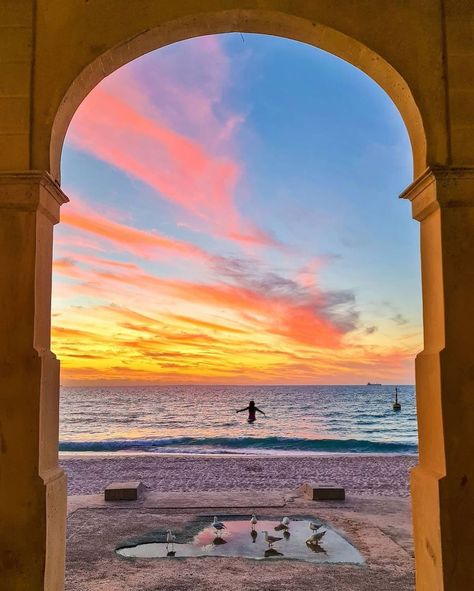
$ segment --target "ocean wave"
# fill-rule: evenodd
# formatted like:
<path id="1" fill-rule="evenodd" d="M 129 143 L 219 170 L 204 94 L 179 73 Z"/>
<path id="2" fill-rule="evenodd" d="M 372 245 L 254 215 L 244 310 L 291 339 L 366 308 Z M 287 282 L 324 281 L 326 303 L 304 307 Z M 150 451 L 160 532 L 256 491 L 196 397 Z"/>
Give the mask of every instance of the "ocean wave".
<path id="1" fill-rule="evenodd" d="M 386 442 L 352 439 L 315 439 L 272 437 L 261 438 L 249 437 L 211 437 L 207 438 L 189 437 L 175 437 L 177 438 L 123 439 L 92 441 L 61 441 L 59 445 L 59 451 L 76 452 L 102 452 L 125 451 L 194 453 L 198 451 L 219 453 L 242 452 L 255 450 L 333 453 L 398 453 L 402 454 L 417 453 L 417 446 L 411 443 L 391 442 Z"/>

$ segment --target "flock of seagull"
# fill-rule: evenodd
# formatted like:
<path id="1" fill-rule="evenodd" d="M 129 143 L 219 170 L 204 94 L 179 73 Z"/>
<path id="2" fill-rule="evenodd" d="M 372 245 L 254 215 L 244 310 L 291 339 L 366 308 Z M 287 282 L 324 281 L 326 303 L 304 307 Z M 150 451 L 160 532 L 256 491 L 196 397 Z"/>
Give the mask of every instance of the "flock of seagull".
<path id="1" fill-rule="evenodd" d="M 288 538 L 290 534 L 290 527 L 291 521 L 289 517 L 285 516 L 275 528 L 275 531 L 282 531 L 284 538 L 271 535 L 265 530 L 262 531 L 265 541 L 268 545 L 269 549 L 272 550 L 274 544 L 285 538 Z M 306 541 L 307 546 L 317 546 L 325 535 L 327 530 L 321 529 L 323 524 L 314 522 L 310 522 L 309 527 L 312 533 Z M 166 539 L 166 546 L 170 554 L 174 554 L 174 544 L 176 537 L 171 530 L 167 530 Z M 227 529 L 225 524 L 219 520 L 215 515 L 212 523 L 216 536 L 219 537 L 223 531 Z M 256 526 L 258 522 L 255 513 L 250 520 L 252 537 L 257 537 Z"/>
<path id="2" fill-rule="evenodd" d="M 327 530 L 317 531 L 321 529 L 322 525 L 314 522 L 310 522 L 309 527 L 312 532 L 311 536 L 306 540 L 306 544 L 310 546 L 320 545 L 319 543 L 326 533 Z M 290 525 L 291 521 L 289 517 L 283 517 L 279 525 L 274 528 L 277 531 L 282 531 L 285 538 L 288 538 L 290 534 Z M 269 547 L 271 549 L 275 543 L 281 541 L 284 537 L 279 537 L 268 534 L 268 531 L 264 530 L 262 532 Z M 252 529 L 254 529 L 257 523 L 257 519 L 255 515 L 252 515 L 251 521 Z"/>

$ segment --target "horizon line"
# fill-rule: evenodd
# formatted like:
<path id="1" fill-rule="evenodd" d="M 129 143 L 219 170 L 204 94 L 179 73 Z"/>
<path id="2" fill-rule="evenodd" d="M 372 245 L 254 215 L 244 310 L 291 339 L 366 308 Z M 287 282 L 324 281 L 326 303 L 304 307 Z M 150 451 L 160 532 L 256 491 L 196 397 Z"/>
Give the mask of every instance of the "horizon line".
<path id="1" fill-rule="evenodd" d="M 187 386 L 203 386 L 207 387 L 211 386 L 244 387 L 254 386 L 267 387 L 280 387 L 327 386 L 411 386 L 415 386 L 415 383 L 404 383 L 400 382 L 396 383 L 337 383 L 333 384 L 325 383 L 300 383 L 296 384 L 292 383 L 192 383 L 138 383 L 116 384 L 99 383 L 89 384 L 60 384 L 60 388 L 67 387 L 153 387 L 167 387 L 174 386 L 178 387 Z"/>

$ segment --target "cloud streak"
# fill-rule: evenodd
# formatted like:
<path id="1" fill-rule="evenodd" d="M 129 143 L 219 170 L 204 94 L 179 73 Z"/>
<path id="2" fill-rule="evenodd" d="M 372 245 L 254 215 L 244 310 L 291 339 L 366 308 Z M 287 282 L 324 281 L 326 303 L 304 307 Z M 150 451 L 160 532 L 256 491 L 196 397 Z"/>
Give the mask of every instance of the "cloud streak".
<path id="1" fill-rule="evenodd" d="M 75 197 L 72 201 L 70 206 L 62 211 L 62 222 L 75 229 L 114 244 L 140 257 L 148 258 L 162 251 L 188 258 L 197 259 L 201 261 L 209 262 L 213 259 L 206 251 L 193 244 L 165 236 L 159 233 L 135 228 L 106 218 L 90 211 L 82 201 Z"/>
<path id="2" fill-rule="evenodd" d="M 306 210 L 313 202 L 301 194 L 301 205 L 292 212 L 300 186 L 297 179 L 285 184 L 287 146 L 265 145 L 250 126 L 257 120 L 253 111 L 247 116 L 235 107 L 246 79 L 238 73 L 238 59 L 247 60 L 247 46 L 230 58 L 217 38 L 208 37 L 163 49 L 164 53 L 150 54 L 110 76 L 85 100 L 71 124 L 66 143 L 76 151 L 70 161 L 75 165 L 96 160 L 86 180 L 76 179 L 76 190 L 71 191 L 71 203 L 62 209 L 62 224 L 56 233 L 53 346 L 62 360 L 62 383 L 351 383 L 376 379 L 400 381 L 400 377 L 413 375 L 409 360 L 418 347 L 418 336 L 405 306 L 399 310 L 389 304 L 376 312 L 361 308 L 361 292 L 350 288 L 355 274 L 347 273 L 347 261 L 327 252 L 340 250 L 323 227 L 329 218 L 318 211 L 309 219 Z M 285 159 L 275 192 L 264 176 L 257 181 L 273 199 L 255 193 L 245 205 L 254 171 L 272 176 L 271 166 L 284 154 Z M 238 151 L 243 136 L 258 140 L 248 151 Z M 277 236 L 295 239 L 300 248 L 283 248 Z M 161 231 L 150 230 L 149 220 L 159 218 Z M 134 190 L 133 200 L 123 193 L 124 186 Z M 293 196 L 284 200 L 285 212 L 278 201 L 285 194 Z M 334 219 L 343 217 L 340 210 L 333 206 Z M 276 238 L 262 227 L 272 224 Z M 266 150 L 261 160 L 254 147 Z M 261 226 L 251 217 L 260 212 Z M 132 200 L 136 215 L 129 214 Z M 124 174 L 131 182 L 124 185 Z"/>
<path id="3" fill-rule="evenodd" d="M 105 290 L 107 294 L 122 289 L 116 286 L 126 286 L 128 290 L 139 293 L 145 298 L 147 293 L 166 295 L 172 299 L 183 302 L 186 306 L 195 305 L 205 306 L 209 312 L 215 309 L 223 311 L 224 316 L 232 311 L 245 323 L 250 318 L 259 325 L 259 329 L 300 343 L 326 348 L 341 348 L 343 335 L 355 327 L 353 310 L 339 309 L 341 305 L 353 302 L 353 296 L 344 292 L 315 292 L 273 273 L 258 274 L 245 268 L 243 260 L 238 262 L 238 273 L 235 260 L 229 262 L 230 270 L 227 275 L 233 283 L 218 282 L 210 283 L 191 282 L 179 279 L 163 278 L 146 272 L 137 265 L 125 265 L 121 268 L 99 268 L 95 265 L 87 277 L 78 273 L 71 261 L 60 260 L 57 264 L 58 272 L 82 279 L 82 284 L 73 288 L 79 293 L 97 297 Z M 194 324 L 209 329 L 224 328 L 216 324 L 194 319 Z M 190 316 L 173 314 L 175 320 L 191 322 Z M 226 275 L 222 258 L 217 266 L 222 270 L 217 274 L 223 279 Z M 97 259 L 91 258 L 92 263 Z"/>
<path id="4" fill-rule="evenodd" d="M 233 135 L 241 117 L 235 114 L 227 116 L 223 122 L 217 122 L 213 109 L 223 91 L 217 87 L 227 84 L 227 73 L 215 77 L 208 89 L 209 96 L 193 93 L 192 89 L 185 94 L 177 86 L 163 84 L 163 89 L 182 105 L 195 108 L 194 121 L 199 113 L 211 126 L 205 139 L 202 130 L 194 136 L 177 130 L 168 122 L 164 106 L 150 105 L 147 99 L 147 89 L 137 80 L 133 81 L 128 92 L 123 90 L 123 79 L 120 87 L 105 82 L 95 89 L 80 106 L 68 133 L 68 140 L 73 146 L 98 158 L 154 189 L 158 196 L 168 201 L 185 213 L 197 224 L 215 235 L 247 245 L 275 245 L 275 239 L 241 216 L 236 203 L 236 187 L 242 172 L 242 165 L 229 146 L 229 137 Z M 226 63 L 218 43 L 207 43 L 208 51 L 203 54 L 210 68 L 226 68 Z M 215 136 L 210 142 L 209 135 L 213 130 Z M 167 116 L 176 123 L 176 118 Z"/>

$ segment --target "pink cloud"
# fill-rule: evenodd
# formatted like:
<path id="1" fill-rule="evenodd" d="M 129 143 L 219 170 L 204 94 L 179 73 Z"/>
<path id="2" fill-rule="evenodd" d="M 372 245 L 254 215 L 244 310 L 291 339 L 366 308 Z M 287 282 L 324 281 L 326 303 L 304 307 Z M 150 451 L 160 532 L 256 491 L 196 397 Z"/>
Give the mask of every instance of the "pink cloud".
<path id="1" fill-rule="evenodd" d="M 102 252 L 106 250 L 105 246 L 101 244 L 99 240 L 89 235 L 85 235 L 81 232 L 75 232 L 70 230 L 66 233 L 68 234 L 55 236 L 54 241 L 55 250 L 69 248 L 67 249 L 74 248 L 75 249 Z"/>
<path id="2" fill-rule="evenodd" d="M 275 240 L 248 221 L 242 219 L 236 204 L 236 188 L 243 167 L 234 155 L 230 139 L 241 119 L 240 115 L 230 114 L 219 121 L 214 112 L 215 104 L 222 99 L 222 88 L 228 76 L 228 61 L 216 40 L 202 43 L 202 57 L 207 70 L 216 74 L 205 77 L 202 89 L 194 80 L 188 89 L 176 82 L 176 72 L 165 72 L 159 77 L 156 95 L 160 98 L 152 104 L 146 87 L 140 80 L 134 79 L 126 71 L 117 73 L 113 78 L 95 89 L 79 108 L 68 133 L 68 140 L 77 147 L 110 164 L 153 188 L 163 198 L 177 206 L 197 223 L 216 235 L 244 244 L 275 244 Z M 194 77 L 188 71 L 188 77 L 191 81 Z M 183 117 L 178 121 L 179 111 Z"/>
<path id="3" fill-rule="evenodd" d="M 55 259 L 54 264 L 55 270 L 59 271 L 70 268 L 78 263 L 82 263 L 92 267 L 115 268 L 139 271 L 139 266 L 133 263 L 112 260 L 92 255 L 83 254 L 75 252 L 63 252 L 61 258 Z"/>
<path id="4" fill-rule="evenodd" d="M 103 87 L 115 96 L 119 96 L 128 104 L 147 117 L 161 121 L 164 125 L 204 146 L 207 152 L 217 155 L 222 153 L 232 156 L 235 152 L 235 131 L 244 120 L 243 115 L 228 108 L 225 91 L 231 89 L 236 77 L 235 69 L 238 61 L 234 55 L 232 69 L 230 60 L 217 37 L 204 37 L 192 40 L 191 44 L 183 43 L 178 47 L 168 47 L 163 52 L 151 53 L 132 65 L 126 66 L 103 82 Z M 248 56 L 244 55 L 244 64 Z"/>
<path id="5" fill-rule="evenodd" d="M 135 228 L 104 217 L 88 210 L 85 206 L 76 196 L 63 212 L 61 218 L 63 223 L 75 229 L 113 243 L 141 257 L 147 258 L 160 251 L 164 251 L 185 257 L 193 258 L 205 262 L 211 261 L 211 257 L 206 251 L 190 243 L 165 236 L 158 233 Z"/>

